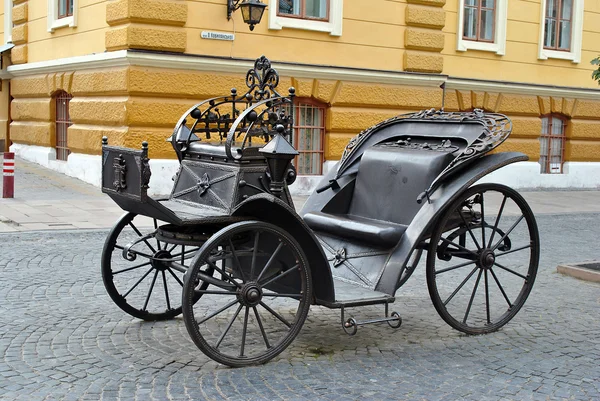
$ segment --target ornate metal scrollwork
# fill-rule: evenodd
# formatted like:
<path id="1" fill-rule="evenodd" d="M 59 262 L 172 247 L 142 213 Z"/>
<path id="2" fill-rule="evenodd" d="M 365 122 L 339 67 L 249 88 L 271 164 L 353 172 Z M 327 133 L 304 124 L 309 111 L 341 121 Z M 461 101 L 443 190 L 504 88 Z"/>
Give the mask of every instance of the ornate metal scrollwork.
<path id="1" fill-rule="evenodd" d="M 290 88 L 288 96 L 281 96 L 276 89 L 280 80 L 278 72 L 271 66 L 271 62 L 263 55 L 255 61 L 253 67 L 246 73 L 246 85 L 249 91 L 239 95 L 237 89 L 233 88 L 230 95 L 209 99 L 190 108 L 180 119 L 175 128 L 172 140 L 180 161 L 190 148 L 190 143 L 202 140 L 201 135 L 210 140 L 212 135 L 218 135 L 222 145 L 226 136 L 225 144 L 229 158 L 240 158 L 245 147 L 262 146 L 258 141 L 253 142 L 254 138 L 262 139 L 266 143 L 276 134 L 275 129 L 279 124 L 284 127 L 283 135 L 290 139 L 293 125 L 293 98 L 295 94 L 295 88 Z M 240 146 L 234 151 L 230 151 L 233 146 Z"/>
<path id="2" fill-rule="evenodd" d="M 121 191 L 127 188 L 126 178 L 127 166 L 122 154 L 120 155 L 114 158 L 113 166 L 114 170 L 114 177 L 113 186 L 116 191 Z"/>
<path id="3" fill-rule="evenodd" d="M 276 91 L 279 81 L 279 76 L 276 70 L 271 67 L 271 62 L 263 55 L 254 62 L 254 67 L 247 72 L 246 79 L 246 84 L 249 89 L 246 96 L 250 95 L 257 101 L 264 100 L 275 96 L 280 97 L 281 95 Z"/>
<path id="4" fill-rule="evenodd" d="M 434 109 L 430 109 L 414 113 L 400 115 L 384 121 L 369 128 L 363 131 L 356 136 L 349 142 L 344 151 L 340 162 L 336 178 L 338 178 L 346 166 L 346 162 L 369 136 L 380 129 L 390 126 L 402 121 L 416 120 L 465 122 L 472 121 L 480 124 L 484 127 L 482 134 L 467 146 L 447 167 L 439 176 L 445 175 L 445 173 L 466 162 L 479 157 L 495 148 L 507 139 L 512 129 L 512 123 L 506 116 L 496 113 L 487 113 L 480 109 L 476 109 L 471 112 L 445 112 Z"/>
<path id="5" fill-rule="evenodd" d="M 398 148 L 403 148 L 419 150 L 428 150 L 440 152 L 447 152 L 449 153 L 454 152 L 460 148 L 452 144 L 450 139 L 444 140 L 439 144 L 432 143 L 428 143 L 412 142 L 411 137 L 406 139 L 402 139 L 394 142 L 387 142 L 376 146 Z"/>
<path id="6" fill-rule="evenodd" d="M 204 173 L 204 174 L 200 180 L 198 180 L 197 187 L 198 192 L 199 196 L 200 196 L 204 195 L 206 191 L 210 188 L 211 183 L 210 182 L 210 178 L 207 173 Z"/>

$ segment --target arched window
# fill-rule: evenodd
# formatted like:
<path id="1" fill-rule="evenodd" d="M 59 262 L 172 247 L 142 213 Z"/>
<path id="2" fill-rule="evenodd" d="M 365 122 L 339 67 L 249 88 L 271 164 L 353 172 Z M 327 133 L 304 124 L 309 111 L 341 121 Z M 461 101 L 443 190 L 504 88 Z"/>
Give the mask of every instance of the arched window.
<path id="1" fill-rule="evenodd" d="M 295 98 L 295 113 L 293 143 L 299 154 L 295 161 L 298 175 L 318 175 L 322 174 L 322 168 L 324 160 L 324 154 L 323 150 L 325 130 L 325 118 L 326 106 L 318 102 L 311 99 Z"/>
<path id="2" fill-rule="evenodd" d="M 73 96 L 61 90 L 54 95 L 55 99 L 56 117 L 56 126 L 55 130 L 56 134 L 56 159 L 59 160 L 66 161 L 70 152 L 67 143 L 67 129 L 72 124 L 69 113 L 69 103 Z"/>
<path id="3" fill-rule="evenodd" d="M 556 114 L 542 115 L 542 130 L 540 138 L 540 158 L 539 162 L 541 166 L 541 174 L 560 174 L 563 172 L 564 152 L 566 138 L 565 133 L 568 120 L 564 116 Z"/>

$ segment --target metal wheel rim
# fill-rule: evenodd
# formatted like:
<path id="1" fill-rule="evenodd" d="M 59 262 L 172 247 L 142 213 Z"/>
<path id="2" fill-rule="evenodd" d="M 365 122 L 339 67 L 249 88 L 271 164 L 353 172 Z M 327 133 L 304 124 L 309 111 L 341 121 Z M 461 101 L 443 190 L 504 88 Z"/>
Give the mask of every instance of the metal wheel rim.
<path id="1" fill-rule="evenodd" d="M 526 202 L 517 192 L 510 188 L 499 184 L 482 184 L 468 189 L 447 211 L 438 222 L 438 227 L 432 236 L 427 261 L 427 281 L 430 294 L 434 306 L 442 318 L 451 326 L 467 334 L 481 334 L 495 331 L 510 321 L 518 312 L 525 302 L 532 289 L 537 271 L 539 258 L 539 235 L 534 216 Z M 491 223 L 484 218 L 486 224 L 470 225 L 471 230 L 465 230 L 463 240 L 472 239 L 471 247 L 465 244 L 466 249 L 480 252 L 483 258 L 487 252 L 482 245 L 474 246 L 475 241 L 488 244 L 492 248 L 501 242 L 496 248 L 494 258 L 488 258 L 485 265 L 480 259 L 473 264 L 467 264 L 470 259 L 456 259 L 452 265 L 441 265 L 438 253 L 441 244 L 447 244 L 439 237 L 449 234 L 443 230 L 456 209 L 467 199 L 482 193 L 485 205 L 486 193 L 502 193 L 503 199 L 498 210 L 500 218 L 496 223 L 497 214 Z M 502 222 L 509 200 L 518 208 L 521 216 L 505 220 L 513 224 L 503 231 L 501 229 Z M 519 269 L 506 266 L 504 261 L 500 262 L 500 258 L 510 255 L 515 260 L 519 253 L 525 254 L 528 249 L 529 255 Z M 470 290 L 470 295 L 466 300 L 464 315 L 460 316 L 451 304 L 460 294 L 465 295 L 466 289 Z M 529 243 L 511 243 L 510 238 L 520 225 L 526 226 L 526 230 L 522 230 L 521 237 L 529 236 Z M 477 305 L 478 290 L 484 294 L 483 299 L 478 306 L 484 302 L 484 312 L 477 311 L 478 316 L 483 316 L 476 325 L 474 319 L 470 320 Z M 505 282 L 518 283 L 509 290 Z M 441 295 L 440 288 L 447 285 L 448 290 Z M 494 234 L 485 239 L 485 233 L 491 230 Z M 445 282 L 459 283 L 452 291 L 453 286 Z M 498 252 L 503 246 L 510 247 L 504 251 Z M 456 245 L 447 245 L 462 252 Z M 492 259 L 495 261 L 491 266 L 487 266 Z M 461 279 L 451 280 L 452 275 Z M 460 242 L 457 238 L 454 242 L 460 246 Z M 501 303 L 505 303 L 503 314 Z M 479 233 L 483 237 L 477 241 Z M 509 239 L 507 243 L 504 234 Z M 503 273 L 500 279 L 499 271 Z M 491 295 L 494 292 L 493 302 Z"/>
<path id="2" fill-rule="evenodd" d="M 130 239 L 136 237 L 141 238 L 156 230 L 159 222 L 153 218 L 154 227 L 140 227 L 134 221 L 137 215 L 133 213 L 126 213 L 115 225 L 108 236 L 102 252 L 101 265 L 103 281 L 108 294 L 117 306 L 130 315 L 144 320 L 153 321 L 170 319 L 180 314 L 182 309 L 179 303 L 183 286 L 183 275 L 174 269 L 165 267 L 157 268 L 150 256 L 154 256 L 160 252 L 164 257 L 175 259 L 187 265 L 199 247 L 186 247 L 157 240 L 153 235 L 131 247 L 131 255 L 135 255 L 135 259 L 130 261 L 123 257 L 123 249 Z M 124 234 L 125 230 L 129 231 L 125 238 Z"/>
<path id="3" fill-rule="evenodd" d="M 190 271 L 186 274 L 183 296 L 183 314 L 186 327 L 193 341 L 209 358 L 226 365 L 238 367 L 265 363 L 283 351 L 298 334 L 308 313 L 311 296 L 310 274 L 306 257 L 295 240 L 281 229 L 271 224 L 253 221 L 235 223 L 215 234 L 202 248 L 193 260 Z M 207 263 L 215 269 L 215 278 L 220 279 L 219 286 L 211 282 L 202 293 L 202 297 L 196 308 L 190 300 L 198 292 L 196 283 L 201 279 L 198 274 Z M 279 280 L 299 279 L 298 292 L 277 293 L 269 288 Z M 262 241 L 270 236 L 280 238 L 282 246 L 271 253 L 262 250 Z M 236 236 L 255 231 L 259 233 L 259 240 L 255 235 L 244 244 L 252 242 L 252 247 L 248 248 L 236 241 Z M 272 299 L 283 300 L 293 306 L 283 311 L 272 303 Z M 295 262 L 277 265 L 281 257 L 287 259 L 291 254 Z M 239 275 L 243 263 L 245 267 L 255 264 L 254 268 Z M 255 294 L 254 289 L 262 295 L 256 299 L 246 294 Z M 261 242 L 257 248 L 255 240 Z"/>

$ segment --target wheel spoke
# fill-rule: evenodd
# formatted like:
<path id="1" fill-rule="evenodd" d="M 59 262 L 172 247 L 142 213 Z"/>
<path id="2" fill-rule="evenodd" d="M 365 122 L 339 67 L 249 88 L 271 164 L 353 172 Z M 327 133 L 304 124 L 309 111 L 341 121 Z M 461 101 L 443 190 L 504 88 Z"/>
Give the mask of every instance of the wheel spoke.
<path id="1" fill-rule="evenodd" d="M 284 243 L 280 242 L 275 250 L 262 270 L 256 280 L 258 282 L 260 282 L 260 280 L 264 274 L 268 269 L 274 260 L 281 249 L 284 245 Z"/>
<path id="2" fill-rule="evenodd" d="M 530 243 L 529 245 L 523 246 L 518 248 L 512 249 L 508 251 L 498 254 L 495 255 L 496 258 L 500 256 L 504 256 L 505 255 L 516 252 L 526 249 L 531 248 L 532 245 Z"/>
<path id="3" fill-rule="evenodd" d="M 250 307 L 246 306 L 243 326 L 242 339 L 240 353 L 240 357 L 244 357 L 245 343 L 246 341 L 247 327 L 249 312 L 249 308 Z"/>
<path id="4" fill-rule="evenodd" d="M 495 281 L 504 297 L 509 306 L 509 308 L 512 308 L 512 304 L 509 299 L 503 288 L 498 279 L 494 271 L 491 268 L 489 269 Z"/>
<path id="5" fill-rule="evenodd" d="M 477 253 L 466 248 L 447 239 L 442 237 L 440 237 L 440 240 L 449 244 L 450 245 L 454 245 L 457 249 L 462 250 L 470 254 L 478 256 L 477 255 Z"/>
<path id="6" fill-rule="evenodd" d="M 497 249 L 504 240 L 524 218 L 524 215 L 521 215 L 519 218 L 511 227 L 502 237 L 494 246 L 491 250 L 494 251 Z"/>
<path id="7" fill-rule="evenodd" d="M 239 302 L 238 301 L 237 298 L 226 305 L 222 307 L 208 316 L 199 321 L 197 321 L 197 324 L 200 325 L 217 315 L 223 312 L 228 309 L 232 306 Z"/>
<path id="8" fill-rule="evenodd" d="M 301 298 L 301 294 L 281 293 L 264 293 L 263 291 L 263 297 L 272 297 L 276 298 L 281 297 L 297 299 L 299 299 Z"/>
<path id="9" fill-rule="evenodd" d="M 150 287 L 144 304 L 142 311 L 146 311 L 147 310 L 147 306 L 152 293 L 158 274 L 158 272 L 160 271 L 156 270 Z"/>
<path id="10" fill-rule="evenodd" d="M 173 254 L 172 257 L 173 259 L 182 256 L 188 255 L 197 251 L 199 248 L 197 247 L 187 251 L 183 251 L 184 250 L 184 246 L 182 245 L 182 252 L 180 253 Z"/>
<path id="11" fill-rule="evenodd" d="M 445 306 L 449 303 L 454 296 L 459 292 L 466 283 L 478 269 L 477 265 L 467 276 L 455 290 L 446 300 L 443 304 Z"/>
<path id="12" fill-rule="evenodd" d="M 485 287 L 486 305 L 486 311 L 487 323 L 490 324 L 490 309 L 489 294 L 488 279 L 488 275 L 487 268 L 484 272 L 484 283 Z"/>
<path id="13" fill-rule="evenodd" d="M 255 235 L 254 246 L 253 250 L 251 266 L 250 275 L 250 280 L 252 280 L 254 276 L 258 247 L 260 233 L 258 230 Z"/>
<path id="14" fill-rule="evenodd" d="M 194 289 L 195 293 L 199 294 L 216 295 L 237 295 L 237 293 L 236 292 L 222 291 L 210 290 Z"/>
<path id="15" fill-rule="evenodd" d="M 259 327 L 261 331 L 263 339 L 268 350 L 269 349 L 272 348 L 271 347 L 267 338 L 267 336 L 263 326 L 262 321 L 257 310 L 256 306 L 253 306 L 253 310 Z"/>
<path id="16" fill-rule="evenodd" d="M 481 214 L 481 219 L 482 239 L 482 243 L 484 247 L 486 243 L 485 236 L 485 224 L 484 205 L 484 196 L 482 191 L 480 194 L 479 192 L 481 203 L 480 202 Z"/>
<path id="17" fill-rule="evenodd" d="M 168 250 L 169 253 L 179 245 L 177 244 L 173 244 L 173 246 L 169 249 Z M 167 244 L 166 242 L 165 244 Z"/>
<path id="18" fill-rule="evenodd" d="M 246 281 L 243 270 L 238 258 L 232 241 L 230 237 L 229 240 L 229 244 L 232 255 L 237 268 L 239 270 L 241 278 L 243 283 L 246 283 Z"/>
<path id="19" fill-rule="evenodd" d="M 157 219 L 153 219 L 153 223 L 155 231 L 159 228 L 158 227 Z M 157 246 L 160 251 L 161 247 L 161 246 L 159 241 L 157 237 L 155 235 L 155 241 L 156 239 Z"/>
<path id="20" fill-rule="evenodd" d="M 232 326 L 243 306 L 244 305 L 240 304 L 237 310 L 229 322 L 228 325 L 224 331 L 219 338 L 215 346 L 215 349 L 219 349 L 218 348 L 228 332 Z"/>
<path id="21" fill-rule="evenodd" d="M 129 222 L 130 227 L 134 230 L 139 237 L 143 237 L 143 235 L 141 233 L 133 223 L 134 222 Z M 153 253 L 156 253 L 156 251 L 149 242 L 145 239 L 143 241 Z"/>
<path id="22" fill-rule="evenodd" d="M 154 268 L 152 267 L 133 285 L 123 296 L 123 298 L 126 298 L 145 278 L 151 273 Z"/>
<path id="23" fill-rule="evenodd" d="M 241 287 L 241 284 L 237 283 L 232 277 L 220 268 L 216 266 L 217 265 L 208 259 L 206 259 L 207 264 L 215 270 L 222 275 L 223 278 L 227 277 L 232 284 L 239 288 Z"/>
<path id="24" fill-rule="evenodd" d="M 168 270 L 175 279 L 181 286 L 182 287 L 184 286 L 183 282 L 180 279 L 171 269 L 171 268 L 166 269 Z"/>
<path id="25" fill-rule="evenodd" d="M 185 261 L 185 245 L 182 245 L 181 258 L 181 264 L 183 265 Z M 176 257 L 175 255 L 174 257 Z"/>
<path id="26" fill-rule="evenodd" d="M 280 274 L 277 274 L 273 277 L 264 283 L 259 283 L 260 287 L 265 287 L 282 278 L 294 271 L 301 265 L 297 264 L 291 268 Z"/>
<path id="27" fill-rule="evenodd" d="M 165 294 L 167 306 L 167 310 L 171 310 L 169 295 L 167 286 L 166 275 L 164 270 L 161 271 L 162 275 L 164 287 Z"/>
<path id="28" fill-rule="evenodd" d="M 440 270 L 435 272 L 436 275 L 439 274 L 443 273 L 463 267 L 476 263 L 475 261 L 468 261 L 470 262 L 461 263 L 461 264 L 446 268 Z"/>
<path id="29" fill-rule="evenodd" d="M 260 305 L 262 306 L 284 324 L 289 328 L 291 328 L 291 324 L 284 318 L 279 314 L 276 312 L 263 302 L 261 300 Z"/>
<path id="30" fill-rule="evenodd" d="M 481 250 L 481 248 L 478 242 L 475 237 L 474 233 L 472 231 L 471 227 L 467 223 L 461 211 L 459 209 L 459 215 L 465 226 L 468 230 L 468 231 L 478 250 Z"/>
<path id="31" fill-rule="evenodd" d="M 496 262 L 494 262 L 494 265 L 517 276 L 527 281 L 527 277 L 512 270 Z"/>
<path id="32" fill-rule="evenodd" d="M 489 247 L 492 245 L 495 234 L 497 229 L 506 203 L 507 197 L 505 194 L 499 210 L 498 215 L 495 222 L 493 230 L 491 234 L 489 242 L 487 246 Z"/>
<path id="33" fill-rule="evenodd" d="M 151 262 L 146 262 L 135 266 L 120 270 L 112 272 L 112 274 L 113 276 L 118 274 L 136 269 L 146 266 L 151 264 Z"/>
<path id="34" fill-rule="evenodd" d="M 476 280 L 470 300 L 463 320 L 463 324 L 466 324 L 467 319 L 474 300 L 475 296 L 478 286 L 483 270 L 480 270 L 480 271 Z"/>

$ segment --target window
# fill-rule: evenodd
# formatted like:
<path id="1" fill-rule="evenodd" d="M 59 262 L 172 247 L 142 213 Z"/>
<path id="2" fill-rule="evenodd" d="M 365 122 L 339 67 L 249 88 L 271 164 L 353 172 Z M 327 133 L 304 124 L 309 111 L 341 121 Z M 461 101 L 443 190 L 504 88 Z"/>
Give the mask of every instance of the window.
<path id="1" fill-rule="evenodd" d="M 269 0 L 269 29 L 276 30 L 280 30 L 284 28 L 290 28 L 316 31 L 327 32 L 333 36 L 342 36 L 343 0 Z"/>
<path id="2" fill-rule="evenodd" d="M 295 106 L 294 134 L 292 140 L 293 144 L 299 153 L 294 163 L 297 169 L 298 175 L 321 175 L 324 158 L 323 148 L 325 129 L 325 107 L 309 99 L 295 99 Z"/>
<path id="3" fill-rule="evenodd" d="M 581 48 L 583 25 L 583 0 L 544 0 L 542 4 L 541 26 L 540 30 L 539 59 L 544 59 L 553 58 L 570 60 L 575 63 L 579 63 L 581 58 Z"/>
<path id="4" fill-rule="evenodd" d="M 495 12 L 495 0 L 465 0 L 464 13 L 464 18 L 463 35 L 464 39 L 489 42 L 493 42 L 494 38 Z"/>
<path id="5" fill-rule="evenodd" d="M 72 125 L 69 112 L 69 103 L 73 96 L 63 91 L 55 93 L 56 111 L 56 159 L 59 160 L 66 161 L 70 151 L 68 148 L 67 139 L 67 131 L 69 126 Z"/>
<path id="6" fill-rule="evenodd" d="M 47 27 L 48 32 L 54 32 L 56 29 L 64 27 L 77 27 L 78 0 L 47 0 L 48 4 Z"/>
<path id="7" fill-rule="evenodd" d="M 328 20 L 328 12 L 329 0 L 278 0 L 278 15 L 286 17 L 292 17 L 308 19 Z"/>
<path id="8" fill-rule="evenodd" d="M 457 50 L 461 51 L 474 50 L 494 52 L 499 55 L 505 55 L 506 39 L 507 10 L 508 0 L 459 0 L 458 26 L 457 29 Z"/>
<path id="9" fill-rule="evenodd" d="M 58 0 L 58 18 L 65 18 L 73 15 L 73 0 Z"/>
<path id="10" fill-rule="evenodd" d="M 565 131 L 567 121 L 565 117 L 558 115 L 553 114 L 542 117 L 542 130 L 540 138 L 540 158 L 539 162 L 541 166 L 541 174 L 561 174 L 564 159 Z"/>

